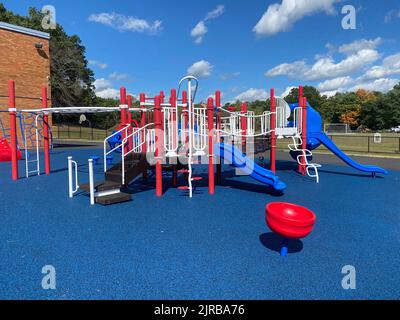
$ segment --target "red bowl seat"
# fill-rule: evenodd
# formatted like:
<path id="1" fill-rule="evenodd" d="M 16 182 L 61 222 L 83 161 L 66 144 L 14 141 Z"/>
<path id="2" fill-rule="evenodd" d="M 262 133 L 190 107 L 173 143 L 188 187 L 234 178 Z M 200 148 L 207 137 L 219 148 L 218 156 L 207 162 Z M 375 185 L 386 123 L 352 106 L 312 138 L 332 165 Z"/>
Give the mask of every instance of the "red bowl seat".
<path id="1" fill-rule="evenodd" d="M 315 214 L 310 210 L 301 206 L 293 204 L 281 202 L 274 202 L 266 205 L 266 223 L 271 230 L 280 235 L 287 238 L 298 239 L 303 238 L 310 234 L 313 229 L 316 218 Z"/>

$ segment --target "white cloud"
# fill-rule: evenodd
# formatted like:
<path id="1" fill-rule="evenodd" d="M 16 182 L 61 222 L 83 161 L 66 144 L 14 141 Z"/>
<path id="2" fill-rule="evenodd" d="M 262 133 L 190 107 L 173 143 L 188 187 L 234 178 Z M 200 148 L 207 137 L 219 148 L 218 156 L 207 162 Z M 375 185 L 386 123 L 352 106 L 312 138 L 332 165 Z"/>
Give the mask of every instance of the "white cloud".
<path id="1" fill-rule="evenodd" d="M 208 32 L 208 29 L 205 24 L 204 21 L 201 21 L 192 29 L 191 34 L 192 37 L 195 38 L 195 43 L 197 44 L 201 44 L 203 40 L 203 36 Z"/>
<path id="2" fill-rule="evenodd" d="M 264 89 L 259 89 L 251 88 L 241 93 L 234 98 L 236 100 L 245 101 L 250 102 L 258 100 L 266 100 L 268 96 L 268 94 L 266 90 Z"/>
<path id="3" fill-rule="evenodd" d="M 287 31 L 299 20 L 306 16 L 308 16 L 320 12 L 324 12 L 328 14 L 333 14 L 335 11 L 333 4 L 338 0 L 282 0 L 282 4 L 276 3 L 269 6 L 266 11 L 253 29 L 253 32 L 260 36 L 271 36 L 280 32 Z"/>
<path id="4" fill-rule="evenodd" d="M 285 75 L 290 77 L 291 78 L 295 78 L 300 75 L 304 74 L 307 71 L 308 67 L 305 62 L 306 61 L 296 61 L 292 63 L 284 63 L 277 66 L 271 69 L 265 73 L 266 76 L 271 77 L 280 76 Z"/>
<path id="5" fill-rule="evenodd" d="M 200 78 L 205 78 L 210 76 L 213 70 L 214 66 L 209 62 L 204 60 L 201 60 L 196 62 L 186 70 L 189 76 L 190 75 Z"/>
<path id="6" fill-rule="evenodd" d="M 236 77 L 240 76 L 240 72 L 232 72 L 228 73 L 225 73 L 220 75 L 220 79 L 225 81 L 228 80 L 232 79 Z"/>
<path id="7" fill-rule="evenodd" d="M 345 77 L 340 77 L 329 80 L 327 80 L 323 82 L 318 85 L 318 89 L 323 92 L 337 90 L 341 88 L 344 88 L 348 86 L 353 83 L 354 83 L 354 81 L 351 77 L 347 76 Z"/>
<path id="8" fill-rule="evenodd" d="M 385 58 L 380 66 L 374 66 L 368 70 L 366 72 L 362 78 L 367 80 L 387 77 L 392 75 L 396 75 L 400 74 L 400 53 L 399 53 L 392 55 Z"/>
<path id="9" fill-rule="evenodd" d="M 265 73 L 266 76 L 271 77 L 285 75 L 291 78 L 309 80 L 318 80 L 346 76 L 359 70 L 379 59 L 380 55 L 376 50 L 368 49 L 364 49 L 355 53 L 336 63 L 332 57 L 321 57 L 312 65 L 308 65 L 303 61 L 296 61 L 292 63 L 284 63 L 271 69 Z"/>
<path id="10" fill-rule="evenodd" d="M 94 85 L 96 89 L 96 91 L 101 91 L 112 86 L 112 82 L 104 78 L 100 78 L 95 80 Z"/>
<path id="11" fill-rule="evenodd" d="M 129 79 L 129 75 L 125 73 L 122 73 L 114 72 L 109 75 L 109 79 L 113 81 L 120 81 Z"/>
<path id="12" fill-rule="evenodd" d="M 220 16 L 224 13 L 225 9 L 224 5 L 218 5 L 215 9 L 207 13 L 206 17 L 202 20 L 197 23 L 195 27 L 191 30 L 191 37 L 193 37 L 196 44 L 201 44 L 203 40 L 204 37 L 208 31 L 208 29 L 205 23 Z"/>
<path id="13" fill-rule="evenodd" d="M 377 79 L 373 81 L 368 82 L 360 83 L 350 88 L 348 91 L 356 91 L 359 89 L 364 89 L 370 91 L 375 91 L 386 92 L 392 89 L 395 85 L 399 83 L 400 81 L 399 79 L 383 78 L 379 79 Z"/>
<path id="14" fill-rule="evenodd" d="M 224 5 L 218 5 L 215 9 L 207 13 L 206 18 L 203 20 L 207 21 L 213 19 L 214 19 L 220 16 L 224 13 L 225 9 Z"/>
<path id="15" fill-rule="evenodd" d="M 155 34 L 162 30 L 162 23 L 159 19 L 153 22 L 149 22 L 146 20 L 130 16 L 127 16 L 113 12 L 109 13 L 91 14 L 89 17 L 89 21 L 99 23 L 104 25 L 109 26 L 119 31 L 126 31 L 137 32 L 141 33 L 146 32 L 150 34 Z"/>
<path id="16" fill-rule="evenodd" d="M 400 9 L 396 9 L 392 10 L 387 13 L 384 18 L 384 22 L 387 23 L 388 23 L 397 18 L 400 18 Z"/>
<path id="17" fill-rule="evenodd" d="M 364 39 L 358 40 L 348 44 L 345 44 L 339 47 L 338 51 L 341 53 L 349 55 L 354 54 L 364 49 L 368 49 L 375 50 L 383 41 L 382 37 L 378 37 L 378 38 L 370 40 Z"/>
<path id="18" fill-rule="evenodd" d="M 101 97 L 99 98 L 110 99 L 119 99 L 120 95 L 120 91 L 114 88 L 108 88 L 100 91 L 96 91 L 96 96 Z"/>
<path id="19" fill-rule="evenodd" d="M 339 92 L 346 91 L 344 90 L 340 90 L 336 89 L 338 90 L 334 90 L 328 91 L 320 92 L 323 97 L 324 95 L 328 97 L 330 97 L 334 96 Z"/>
<path id="20" fill-rule="evenodd" d="M 94 84 L 95 88 L 95 92 L 96 96 L 103 98 L 119 98 L 119 90 L 116 89 L 112 87 L 112 82 L 108 80 L 103 78 L 98 78 L 100 79 L 95 80 Z"/>
<path id="21" fill-rule="evenodd" d="M 91 65 L 95 66 L 101 69 L 106 69 L 108 65 L 105 63 L 99 62 L 101 61 L 94 60 L 90 60 L 89 59 L 88 64 Z"/>

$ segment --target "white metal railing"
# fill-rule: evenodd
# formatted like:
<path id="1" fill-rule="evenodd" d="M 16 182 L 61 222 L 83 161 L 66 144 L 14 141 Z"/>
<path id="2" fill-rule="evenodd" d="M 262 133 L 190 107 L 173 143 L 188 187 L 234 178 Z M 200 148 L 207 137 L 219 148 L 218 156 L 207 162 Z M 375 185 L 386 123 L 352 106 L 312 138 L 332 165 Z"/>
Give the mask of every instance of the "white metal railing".
<path id="1" fill-rule="evenodd" d="M 147 129 L 146 132 L 146 148 L 147 152 L 154 153 L 156 149 L 156 142 L 155 144 L 156 136 L 155 129 Z"/>
<path id="2" fill-rule="evenodd" d="M 125 157 L 132 153 L 141 153 L 142 151 L 142 146 L 147 142 L 142 140 L 144 135 L 143 135 L 147 130 L 147 128 L 154 125 L 154 123 L 151 123 L 141 128 L 134 128 L 132 133 L 127 136 L 122 140 L 121 149 L 122 149 L 121 156 L 121 161 L 122 181 L 122 185 L 124 185 L 126 181 L 125 180 Z M 128 145 L 128 151 L 125 151 L 127 148 Z M 132 148 L 129 148 L 131 144 Z"/>
<path id="3" fill-rule="evenodd" d="M 132 125 L 128 124 L 122 128 L 109 136 L 104 140 L 104 172 L 108 171 L 107 170 L 107 156 L 116 150 L 122 145 L 120 144 L 116 144 L 116 146 L 108 151 L 107 150 L 107 145 L 110 139 L 120 134 L 124 133 L 125 134 L 125 138 L 128 134 L 128 128 Z M 122 144 L 122 140 L 121 138 L 121 142 Z"/>
<path id="4" fill-rule="evenodd" d="M 187 128 L 181 127 L 180 134 L 180 141 L 183 146 L 187 143 L 189 138 L 189 133 L 191 136 L 192 144 L 193 152 L 194 150 L 193 156 L 199 156 L 205 154 L 205 150 L 207 146 L 208 129 L 207 118 L 207 108 L 193 108 L 192 116 L 193 122 L 193 129 L 191 133 Z M 182 112 L 181 117 L 181 123 L 184 124 L 186 114 Z"/>
<path id="5" fill-rule="evenodd" d="M 207 109 L 205 108 L 193 108 L 193 117 L 194 121 L 193 134 L 193 148 L 195 152 L 193 156 L 203 155 L 205 154 L 205 150 L 207 146 L 207 117 L 206 113 Z M 194 130 L 197 129 L 197 133 L 196 130 Z"/>
<path id="6" fill-rule="evenodd" d="M 173 107 L 164 107 L 164 146 L 167 153 L 166 156 L 172 156 L 177 155 L 178 145 L 178 125 L 177 108 Z"/>
<path id="7" fill-rule="evenodd" d="M 94 159 L 88 159 L 89 175 L 89 186 L 90 200 L 90 204 L 93 205 L 95 204 L 95 192 L 94 179 L 93 160 Z"/>
<path id="8" fill-rule="evenodd" d="M 231 112 L 222 108 L 220 109 L 230 114 L 230 117 L 221 117 L 221 129 L 219 130 L 222 134 L 222 136 L 248 137 L 256 137 L 263 136 L 271 132 L 270 124 L 271 112 L 267 111 L 260 115 L 255 115 L 254 111 L 249 111 L 244 114 L 240 112 Z M 247 128 L 246 132 L 244 134 L 241 127 L 241 120 L 243 117 L 246 118 Z M 257 119 L 259 119 L 261 125 L 260 128 L 261 129 L 259 133 L 255 133 L 255 124 Z"/>
<path id="9" fill-rule="evenodd" d="M 300 107 L 298 107 L 294 109 L 293 114 L 293 120 L 294 126 L 297 130 L 297 134 L 299 137 L 302 133 L 302 121 L 303 117 L 302 108 Z"/>
<path id="10" fill-rule="evenodd" d="M 68 156 L 68 173 L 69 189 L 68 187 L 69 193 L 69 198 L 72 198 L 77 191 L 79 190 L 78 175 L 78 166 L 77 162 L 73 160 L 72 156 Z M 73 179 L 73 178 L 75 177 L 75 183 Z"/>

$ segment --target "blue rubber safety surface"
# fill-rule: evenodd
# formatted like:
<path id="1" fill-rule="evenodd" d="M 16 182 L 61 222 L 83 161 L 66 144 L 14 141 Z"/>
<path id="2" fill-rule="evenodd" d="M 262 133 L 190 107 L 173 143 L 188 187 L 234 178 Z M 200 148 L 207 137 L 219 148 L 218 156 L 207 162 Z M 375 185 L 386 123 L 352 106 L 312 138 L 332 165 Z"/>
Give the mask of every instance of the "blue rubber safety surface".
<path id="1" fill-rule="evenodd" d="M 388 176 L 374 178 L 345 166 L 325 165 L 320 171 L 321 181 L 318 185 L 312 179 L 299 176 L 294 170 L 296 166 L 294 162 L 278 162 L 278 177 L 288 185 L 282 196 L 247 176 L 235 176 L 235 170 L 229 166 L 224 167 L 224 186 L 216 186 L 216 195 L 208 196 L 206 168 L 196 166 L 196 175 L 204 175 L 205 179 L 199 183 L 192 199 L 188 198 L 185 191 L 170 188 L 170 177 L 163 177 L 167 184 L 163 198 L 156 198 L 152 180 L 144 187 L 139 180 L 132 185 L 133 201 L 105 207 L 99 205 L 89 206 L 89 197 L 81 194 L 72 199 L 68 199 L 67 168 L 67 156 L 71 155 L 79 162 L 79 177 L 82 183 L 88 182 L 87 160 L 96 150 L 55 150 L 52 154 L 53 173 L 49 176 L 38 176 L 13 182 L 10 178 L 10 163 L 0 163 L 0 299 L 367 299 L 400 298 L 399 254 L 400 250 L 400 171 L 390 171 Z M 317 221 L 313 233 L 304 240 L 290 240 L 287 258 L 279 255 L 281 239 L 270 232 L 265 223 L 265 205 L 273 201 L 287 201 L 308 207 L 316 213 Z M 56 268 L 57 290 L 43 290 L 41 286 L 43 265 L 52 265 Z M 356 290 L 343 290 L 341 284 L 343 276 L 341 271 L 346 264 L 356 267 Z M 95 166 L 97 178 L 102 179 L 102 164 Z"/>

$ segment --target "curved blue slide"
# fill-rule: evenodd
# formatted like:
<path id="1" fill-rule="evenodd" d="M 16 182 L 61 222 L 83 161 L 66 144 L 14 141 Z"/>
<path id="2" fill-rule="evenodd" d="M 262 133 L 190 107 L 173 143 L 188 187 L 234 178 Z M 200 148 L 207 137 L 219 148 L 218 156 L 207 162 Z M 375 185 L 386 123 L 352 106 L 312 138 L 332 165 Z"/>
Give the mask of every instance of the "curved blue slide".
<path id="1" fill-rule="evenodd" d="M 218 143 L 214 145 L 214 153 L 222 159 L 227 159 L 229 163 L 238 168 L 251 177 L 256 180 L 260 182 L 273 187 L 277 191 L 283 191 L 287 187 L 285 183 L 280 180 L 273 172 L 262 167 L 258 165 L 252 160 L 247 157 L 238 149 L 232 145 L 222 143 Z"/>
<path id="2" fill-rule="evenodd" d="M 374 175 L 378 173 L 383 174 L 388 174 L 388 171 L 384 169 L 377 166 L 369 165 L 364 165 L 357 162 L 352 159 L 336 146 L 332 140 L 323 132 L 322 127 L 322 119 L 320 114 L 307 102 L 307 149 L 312 150 L 316 149 L 322 144 L 329 150 L 348 165 L 353 168 L 362 172 L 372 173 Z M 289 105 L 292 111 L 298 107 L 298 103 L 294 103 Z"/>
<path id="3" fill-rule="evenodd" d="M 357 170 L 374 174 L 379 173 L 384 174 L 388 174 L 388 171 L 384 169 L 377 166 L 371 165 L 364 165 L 357 162 L 352 159 L 348 156 L 336 146 L 333 142 L 326 134 L 321 132 L 317 134 L 310 134 L 310 138 L 313 138 L 317 140 L 338 157 L 348 165 Z"/>

